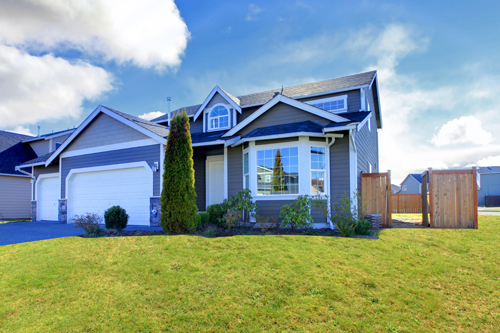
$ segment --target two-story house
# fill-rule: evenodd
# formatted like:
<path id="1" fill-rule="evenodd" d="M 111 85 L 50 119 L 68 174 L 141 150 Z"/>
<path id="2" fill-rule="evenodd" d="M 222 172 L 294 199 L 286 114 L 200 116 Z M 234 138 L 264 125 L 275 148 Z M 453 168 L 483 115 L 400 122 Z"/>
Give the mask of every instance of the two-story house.
<path id="1" fill-rule="evenodd" d="M 102 106 L 98 107 L 43 164 L 31 164 L 36 179 L 33 188 L 33 219 L 57 216 L 64 223 L 75 214 L 90 212 L 102 213 L 109 207 L 117 204 L 125 208 L 130 216 L 130 224 L 159 225 L 159 218 L 151 212 L 159 209 L 165 148 L 170 120 L 173 114 L 186 110 L 190 120 L 198 210 L 205 211 L 208 205 L 221 202 L 241 189 L 249 188 L 259 208 L 259 215 L 278 215 L 282 205 L 288 204 L 300 195 L 324 194 L 333 197 L 349 196 L 360 187 L 360 172 L 377 172 L 379 167 L 378 146 L 378 130 L 382 124 L 376 71 L 240 96 L 234 96 L 216 85 L 201 104 L 179 108 L 161 117 L 148 121 Z M 312 213 L 316 227 L 328 227 L 325 216 L 313 209 Z M 58 209 L 48 213 L 43 207 L 51 207 L 45 201 L 57 202 Z"/>

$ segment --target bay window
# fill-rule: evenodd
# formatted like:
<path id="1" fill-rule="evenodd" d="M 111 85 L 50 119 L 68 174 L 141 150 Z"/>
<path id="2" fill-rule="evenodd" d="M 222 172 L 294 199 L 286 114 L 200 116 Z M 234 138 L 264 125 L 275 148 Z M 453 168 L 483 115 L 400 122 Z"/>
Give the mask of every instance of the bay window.
<path id="1" fill-rule="evenodd" d="M 257 150 L 257 195 L 263 195 L 290 194 L 299 194 L 299 170 L 298 147 L 291 147 L 289 148 L 281 148 L 275 149 Z"/>

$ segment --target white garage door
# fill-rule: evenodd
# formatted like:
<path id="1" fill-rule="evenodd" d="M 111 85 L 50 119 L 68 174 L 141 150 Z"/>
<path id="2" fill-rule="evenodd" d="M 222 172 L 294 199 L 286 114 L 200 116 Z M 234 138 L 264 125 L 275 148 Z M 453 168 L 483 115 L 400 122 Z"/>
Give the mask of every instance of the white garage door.
<path id="1" fill-rule="evenodd" d="M 83 214 L 89 212 L 99 213 L 102 217 L 105 211 L 112 206 L 118 205 L 126 210 L 129 217 L 128 225 L 149 225 L 149 210 L 150 198 L 152 195 L 152 172 L 143 167 L 137 167 L 135 168 L 77 173 L 73 173 L 68 180 L 67 199 L 68 197 L 68 217 L 70 218 L 76 214 Z"/>
<path id="2" fill-rule="evenodd" d="M 37 220 L 58 221 L 58 203 L 60 188 L 59 177 L 57 176 L 55 177 L 39 178 L 36 188 L 37 192 Z"/>

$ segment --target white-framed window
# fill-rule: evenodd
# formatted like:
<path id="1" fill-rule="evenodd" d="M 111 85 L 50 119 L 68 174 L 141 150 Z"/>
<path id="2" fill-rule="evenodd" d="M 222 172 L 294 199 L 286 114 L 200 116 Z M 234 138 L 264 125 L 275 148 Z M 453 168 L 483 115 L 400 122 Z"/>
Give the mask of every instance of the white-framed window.
<path id="1" fill-rule="evenodd" d="M 402 187 L 402 191 L 406 192 L 407 190 L 407 185 L 403 185 Z"/>
<path id="2" fill-rule="evenodd" d="M 250 188 L 249 175 L 249 154 L 247 151 L 243 156 L 243 169 L 244 183 L 244 187 L 245 189 L 249 189 Z"/>
<path id="3" fill-rule="evenodd" d="M 309 104 L 318 108 L 331 112 L 336 113 L 347 112 L 348 109 L 347 104 L 347 95 L 338 96 L 320 99 L 307 101 L 305 103 Z"/>
<path id="4" fill-rule="evenodd" d="M 372 164 L 371 163 L 367 163 L 369 164 L 369 173 L 372 173 Z"/>
<path id="5" fill-rule="evenodd" d="M 323 146 L 310 146 L 310 158 L 311 180 L 311 194 L 325 193 L 326 159 L 326 148 Z"/>
<path id="6" fill-rule="evenodd" d="M 229 110 L 222 104 L 217 104 L 219 105 L 214 106 L 208 114 L 209 121 L 208 122 L 208 130 L 211 131 L 229 128 L 230 126 L 229 120 L 230 118 Z"/>
<path id="7" fill-rule="evenodd" d="M 257 163 L 256 167 L 257 181 L 257 195 L 270 195 L 299 194 L 299 166 L 298 147 L 288 147 L 286 148 L 264 149 L 257 150 Z"/>

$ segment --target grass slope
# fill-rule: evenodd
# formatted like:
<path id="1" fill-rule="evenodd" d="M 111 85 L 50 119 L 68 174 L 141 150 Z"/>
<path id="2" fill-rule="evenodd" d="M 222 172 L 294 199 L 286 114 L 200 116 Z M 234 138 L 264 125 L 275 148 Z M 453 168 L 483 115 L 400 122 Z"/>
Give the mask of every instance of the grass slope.
<path id="1" fill-rule="evenodd" d="M 257 331 L 278 331 L 447 332 L 500 331 L 500 217 L 480 216 L 479 230 L 392 229 L 381 231 L 379 240 L 305 236 L 244 236 L 210 239 L 193 236 L 162 236 L 86 239 L 75 237 L 4 246 L 0 247 L 0 330 L 32 332 L 61 331 L 224 331 L 252 332 Z"/>

